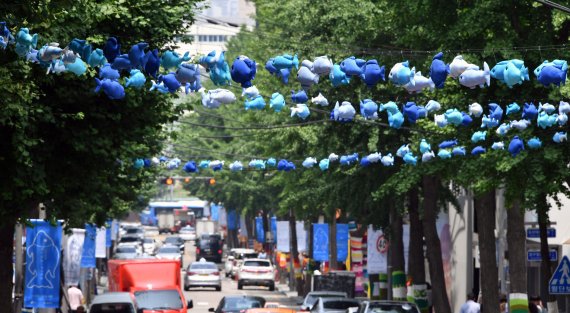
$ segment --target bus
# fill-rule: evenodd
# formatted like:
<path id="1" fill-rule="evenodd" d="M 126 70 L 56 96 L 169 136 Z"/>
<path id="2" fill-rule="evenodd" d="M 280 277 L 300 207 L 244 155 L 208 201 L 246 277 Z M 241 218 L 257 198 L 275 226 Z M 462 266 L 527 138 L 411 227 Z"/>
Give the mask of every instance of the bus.
<path id="1" fill-rule="evenodd" d="M 195 220 L 210 216 L 210 208 L 208 202 L 196 198 L 191 200 L 156 201 L 151 201 L 148 206 L 139 216 L 142 225 L 156 226 L 159 228 L 159 232 L 175 232 L 181 227 L 186 226 L 181 224 L 194 223 Z M 176 226 L 177 222 L 181 222 L 177 224 L 183 225 L 179 227 Z M 178 211 L 178 215 L 174 213 Z"/>

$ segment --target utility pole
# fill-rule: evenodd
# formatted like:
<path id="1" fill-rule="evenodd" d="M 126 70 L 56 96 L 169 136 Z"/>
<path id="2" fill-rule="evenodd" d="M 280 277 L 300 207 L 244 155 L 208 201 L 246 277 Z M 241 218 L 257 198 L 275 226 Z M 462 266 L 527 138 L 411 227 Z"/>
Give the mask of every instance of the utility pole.
<path id="1" fill-rule="evenodd" d="M 23 270 L 23 261 L 24 257 L 22 240 L 23 236 L 23 224 L 17 223 L 15 231 L 15 276 L 14 293 L 13 308 L 13 312 L 22 312 L 23 300 L 23 283 L 24 279 Z"/>

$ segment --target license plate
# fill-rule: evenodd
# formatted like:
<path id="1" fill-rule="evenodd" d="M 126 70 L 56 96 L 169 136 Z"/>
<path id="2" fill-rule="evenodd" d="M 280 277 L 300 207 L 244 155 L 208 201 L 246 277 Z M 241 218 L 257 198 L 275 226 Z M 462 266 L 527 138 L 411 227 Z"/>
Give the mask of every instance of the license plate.
<path id="1" fill-rule="evenodd" d="M 209 276 L 209 274 L 200 274 L 200 276 Z"/>

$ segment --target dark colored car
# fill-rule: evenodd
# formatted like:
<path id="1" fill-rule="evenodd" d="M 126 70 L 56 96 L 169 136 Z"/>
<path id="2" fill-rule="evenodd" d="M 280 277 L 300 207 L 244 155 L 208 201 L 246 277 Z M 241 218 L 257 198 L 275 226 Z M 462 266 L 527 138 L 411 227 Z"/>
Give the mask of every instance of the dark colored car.
<path id="1" fill-rule="evenodd" d="M 360 308 L 359 313 L 373 313 L 382 312 L 405 313 L 420 313 L 420 311 L 416 304 L 403 301 L 363 301 Z"/>
<path id="2" fill-rule="evenodd" d="M 185 251 L 185 242 L 181 237 L 175 236 L 171 236 L 166 238 L 165 237 L 164 244 L 167 245 L 171 245 L 178 246 L 180 249 L 181 253 L 184 253 Z"/>
<path id="3" fill-rule="evenodd" d="M 203 235 L 197 240 L 196 245 L 196 260 L 198 261 L 203 258 L 205 260 L 217 263 L 221 263 L 222 259 L 222 253 L 223 243 L 220 235 L 214 235 L 210 234 L 208 235 Z"/>
<path id="4" fill-rule="evenodd" d="M 355 299 L 343 298 L 319 298 L 312 307 L 310 311 L 312 313 L 340 313 L 355 312 L 360 311 L 360 301 Z"/>
<path id="5" fill-rule="evenodd" d="M 209 308 L 208 312 L 223 313 L 238 313 L 243 312 L 248 309 L 255 308 L 263 308 L 265 304 L 265 299 L 261 297 L 253 296 L 241 296 L 236 295 L 236 296 L 224 296 L 216 308 Z"/>

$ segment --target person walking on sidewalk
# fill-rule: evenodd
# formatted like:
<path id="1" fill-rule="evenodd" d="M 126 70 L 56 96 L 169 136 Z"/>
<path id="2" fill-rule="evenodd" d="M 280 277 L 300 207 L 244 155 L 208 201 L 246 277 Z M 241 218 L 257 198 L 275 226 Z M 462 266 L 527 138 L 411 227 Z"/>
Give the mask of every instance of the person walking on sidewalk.
<path id="1" fill-rule="evenodd" d="M 69 303 L 71 311 L 71 313 L 78 313 L 78 307 L 82 306 L 84 302 L 84 297 L 82 292 L 77 286 L 73 285 L 71 285 L 68 289 L 67 294 L 68 292 Z"/>
<path id="2" fill-rule="evenodd" d="M 477 299 L 474 293 L 469 293 L 467 296 L 467 302 L 462 305 L 460 311 L 460 313 L 480 313 L 480 304 L 475 301 Z"/>

